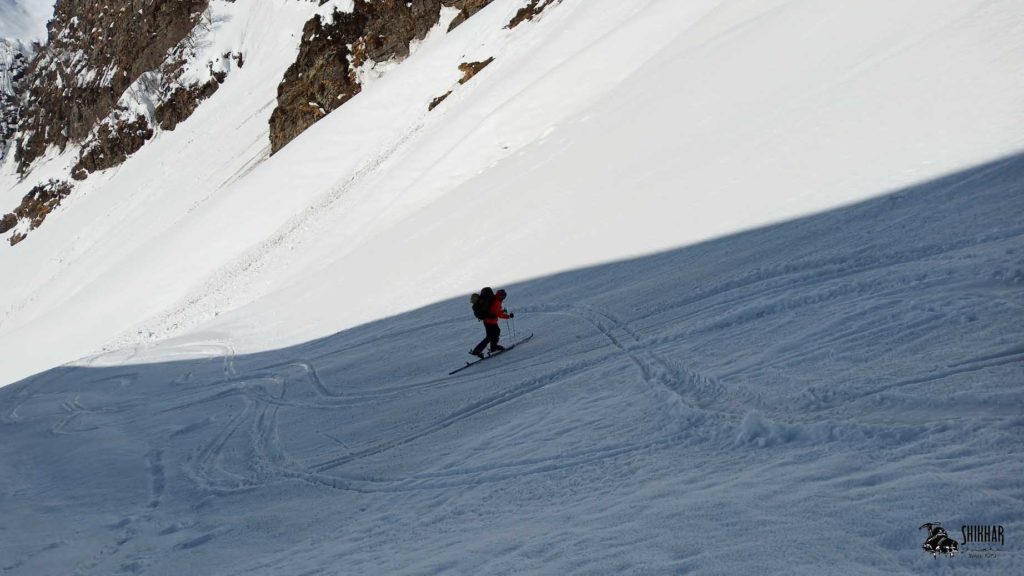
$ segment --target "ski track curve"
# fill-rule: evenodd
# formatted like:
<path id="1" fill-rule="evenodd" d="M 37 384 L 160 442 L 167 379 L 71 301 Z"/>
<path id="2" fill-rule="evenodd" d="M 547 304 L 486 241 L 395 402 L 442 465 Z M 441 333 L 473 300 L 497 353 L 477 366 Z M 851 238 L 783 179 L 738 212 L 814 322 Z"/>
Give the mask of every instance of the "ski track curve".
<path id="1" fill-rule="evenodd" d="M 659 435 L 645 441 L 574 450 L 551 457 L 524 459 L 492 465 L 462 467 L 452 470 L 415 472 L 403 478 L 376 480 L 349 477 L 336 471 L 350 464 L 409 444 L 548 387 L 572 375 L 578 375 L 608 362 L 614 356 L 603 355 L 564 364 L 470 403 L 412 433 L 353 451 L 335 437 L 330 438 L 345 449 L 344 454 L 304 466 L 290 458 L 280 443 L 277 419 L 279 409 L 333 409 L 356 406 L 414 390 L 453 384 L 454 378 L 432 378 L 401 386 L 357 392 L 338 392 L 325 385 L 312 361 L 299 359 L 263 366 L 252 372 L 236 373 L 221 384 L 229 387 L 211 391 L 167 409 L 180 410 L 237 396 L 243 398 L 243 408 L 230 419 L 222 431 L 198 449 L 190 464 L 190 476 L 202 488 L 219 494 L 251 489 L 274 478 L 294 478 L 333 488 L 363 492 L 400 491 L 478 484 L 588 464 L 599 460 L 653 450 L 697 438 L 731 438 L 737 415 L 731 412 L 714 412 L 706 408 L 725 397 L 725 388 L 714 379 L 683 368 L 650 349 L 641 336 L 609 312 L 590 307 L 552 305 L 524 308 L 525 312 L 571 314 L 588 321 L 618 354 L 627 356 L 649 385 L 645 394 L 666 410 Z M 247 420 L 251 420 L 249 439 L 252 461 L 237 463 L 229 472 L 218 464 L 229 441 L 237 435 Z M 313 397 L 302 400 L 285 399 L 286 382 L 302 382 Z M 713 421 L 717 424 L 701 434 L 693 429 Z M 353 344 L 359 346 L 371 344 L 376 338 Z M 404 333 L 424 329 L 418 326 L 405 329 Z M 268 386 L 280 387 L 280 393 L 273 393 Z M 249 473 L 243 474 L 233 468 L 245 468 Z M 514 359 L 507 368 L 514 369 Z M 298 380 L 289 377 L 300 373 Z"/>

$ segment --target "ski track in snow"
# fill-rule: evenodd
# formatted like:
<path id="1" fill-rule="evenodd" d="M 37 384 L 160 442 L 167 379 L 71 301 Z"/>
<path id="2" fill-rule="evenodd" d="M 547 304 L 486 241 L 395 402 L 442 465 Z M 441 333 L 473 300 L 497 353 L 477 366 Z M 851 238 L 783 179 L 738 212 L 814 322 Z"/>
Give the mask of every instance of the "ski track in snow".
<path id="1" fill-rule="evenodd" d="M 843 521 L 878 524 L 842 505 L 821 503 L 830 491 L 908 528 L 858 534 L 859 545 L 883 548 L 890 571 L 914 570 L 925 559 L 913 528 L 937 514 L 950 523 L 978 515 L 1014 530 L 1023 526 L 1022 496 L 1000 482 L 1018 472 L 1024 398 L 1012 383 L 1024 376 L 1020 326 L 1005 310 L 1021 311 L 1024 230 L 1011 216 L 1019 203 L 1013 183 L 1024 167 L 1020 157 L 870 203 L 668 254 L 571 273 L 510 288 L 519 324 L 537 333 L 519 349 L 453 377 L 443 375 L 479 328 L 462 315 L 462 301 L 441 304 L 282 351 L 239 356 L 228 341 L 180 341 L 151 349 L 106 354 L 2 389 L 0 425 L 6 446 L 67 441 L 84 448 L 106 437 L 106 445 L 135 456 L 124 505 L 100 498 L 106 540 L 97 533 L 91 552 L 68 532 L 55 533 L 51 544 L 24 548 L 3 566 L 14 575 L 71 557 L 71 574 L 168 572 L 245 540 L 283 537 L 266 523 L 251 517 L 279 497 L 323 521 L 316 508 L 340 506 L 362 517 L 366 536 L 350 535 L 332 547 L 330 533 L 294 537 L 278 551 L 242 561 L 255 573 L 359 573 L 383 560 L 371 548 L 356 552 L 350 546 L 390 531 L 419 530 L 413 516 L 437 527 L 440 549 L 456 544 L 445 539 L 481 522 L 494 527 L 517 516 L 496 502 L 487 517 L 467 524 L 445 511 L 461 500 L 538 489 L 545 507 L 577 502 L 580 521 L 624 539 L 604 515 L 618 514 L 615 499 L 589 502 L 582 494 L 637 493 L 654 508 L 641 515 L 645 522 L 679 509 L 716 510 L 709 524 L 689 515 L 685 522 L 713 530 L 741 530 L 716 508 L 739 498 L 747 507 L 782 505 L 816 527 L 814 533 L 838 529 Z M 873 245 L 828 236 L 851 233 L 835 222 L 857 222 L 868 239 L 887 229 L 889 240 Z M 519 546 L 500 552 L 529 570 L 560 565 L 553 557 L 537 564 Z M 599 565 L 562 566 L 567 572 L 616 572 L 607 553 L 590 548 Z M 922 482 L 933 494 L 894 517 L 891 498 L 912 503 Z M 712 563 L 698 551 L 679 551 L 682 562 L 712 570 Z M 962 499 L 980 477 L 995 500 Z M 962 571 L 984 573 L 989 565 L 955 558 Z M 837 551 L 832 559 L 855 571 L 865 566 Z M 994 565 L 1010 569 L 1020 558 L 1009 551 Z M 785 485 L 801 485 L 803 497 L 790 502 Z M 639 478 L 664 478 L 661 488 L 636 484 Z M 698 289 L 684 289 L 692 274 L 703 270 Z M 545 516 L 524 515 L 521 521 L 544 523 Z M 805 243 L 828 229 L 816 247 Z M 341 553 L 353 564 L 335 565 Z"/>
<path id="2" fill-rule="evenodd" d="M 434 34 L 408 60 L 269 159 L 265 139 L 273 87 L 287 66 L 307 5 L 254 3 L 245 67 L 173 132 L 164 133 L 115 170 L 91 176 L 46 224 L 4 257 L 14 297 L 0 313 L 4 349 L 15 351 L 19 377 L 114 340 L 101 353 L 0 388 L 0 570 L 5 576 L 147 574 L 741 574 L 1024 573 L 1024 520 L 1024 199 L 1019 106 L 1021 53 L 1015 1 L 930 3 L 560 2 L 512 31 L 502 28 L 525 2 L 496 1 L 450 35 Z M 504 278 L 530 278 L 507 287 L 518 324 L 535 338 L 509 353 L 449 377 L 481 332 L 459 291 Z M 922 551 L 919 525 L 1005 525 L 1009 544 L 995 558 L 934 558 Z M 458 81 L 458 64 L 487 57 L 495 62 L 432 112 L 426 104 Z M 234 130 L 208 134 L 225 117 Z"/>

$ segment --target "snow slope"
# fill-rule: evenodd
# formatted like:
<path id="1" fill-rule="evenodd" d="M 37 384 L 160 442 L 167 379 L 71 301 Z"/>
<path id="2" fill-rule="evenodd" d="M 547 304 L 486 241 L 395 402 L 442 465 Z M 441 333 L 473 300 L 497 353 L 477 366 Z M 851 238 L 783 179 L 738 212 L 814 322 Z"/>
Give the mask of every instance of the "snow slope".
<path id="1" fill-rule="evenodd" d="M 15 273 L 0 278 L 0 346 L 16 359 L 0 366 L 0 381 L 10 381 L 96 351 L 137 344 L 202 327 L 227 333 L 239 351 L 257 351 L 293 344 L 466 292 L 483 282 L 508 282 L 658 251 L 841 205 L 1015 152 L 1024 145 L 1021 13 L 1018 1 L 868 2 L 840 5 L 813 2 L 665 1 L 618 2 L 565 0 L 538 19 L 508 31 L 503 28 L 522 2 L 498 0 L 449 35 L 435 30 L 406 61 L 268 160 L 265 131 L 275 83 L 292 53 L 287 49 L 310 6 L 285 0 L 254 5 L 247 50 L 263 50 L 175 132 L 161 134 L 122 167 L 91 178 L 45 225 L 13 250 L 0 251 L 0 266 Z M 427 103 L 457 84 L 459 63 L 492 57 L 494 62 L 430 113 Z M 32 183 L 11 185 L 9 204 Z"/>
<path id="2" fill-rule="evenodd" d="M 25 241 L 0 257 L 0 415 L 0 569 L 6 574 L 478 574 L 761 573 L 768 574 L 1021 573 L 1024 334 L 1024 195 L 1024 39 L 1017 0 L 824 3 L 808 1 L 562 0 L 535 21 L 503 29 L 523 1 L 498 0 L 448 35 L 441 25 L 403 62 L 269 159 L 265 131 L 276 87 L 313 2 L 236 2 L 235 23 L 247 64 L 173 132 L 160 133 L 124 165 L 91 177 Z M 480 336 L 465 296 L 485 283 L 508 287 L 519 334 L 537 334 L 519 349 L 448 378 Z M 932 558 L 920 549 L 925 523 L 1002 525 L 1008 538 L 991 557 Z M 7 205 L 26 191 L 6 167 L 0 177 L 0 199 Z M 461 87 L 460 62 L 496 60 Z M 44 162 L 32 176 L 43 177 L 73 160 L 73 150 Z M 430 113 L 426 105 L 453 87 L 455 92 Z"/>
<path id="3" fill-rule="evenodd" d="M 660 254 L 551 276 L 508 286 L 518 334 L 537 333 L 521 347 L 449 377 L 480 332 L 461 297 L 281 350 L 238 355 L 229 341 L 194 334 L 149 350 L 121 351 L 50 371 L 0 390 L 0 566 L 6 574 L 294 575 L 299 574 L 1015 574 L 1024 568 L 1019 536 L 1024 530 L 1024 388 L 1024 227 L 1021 223 L 1024 156 L 1018 154 L 859 205 Z M 961 524 L 1002 525 L 1007 541 L 988 556 L 969 553 L 990 545 L 968 544 L 952 559 L 922 552 L 922 523 L 939 521 L 957 536 Z"/>

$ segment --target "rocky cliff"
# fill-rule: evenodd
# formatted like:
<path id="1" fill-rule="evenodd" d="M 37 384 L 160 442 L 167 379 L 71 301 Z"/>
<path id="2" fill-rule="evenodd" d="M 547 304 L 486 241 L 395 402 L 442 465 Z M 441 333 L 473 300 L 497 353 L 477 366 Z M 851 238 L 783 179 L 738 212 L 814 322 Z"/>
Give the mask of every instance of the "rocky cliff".
<path id="1" fill-rule="evenodd" d="M 0 160 L 4 157 L 9 141 L 16 131 L 19 118 L 18 96 L 32 50 L 22 42 L 12 39 L 0 38 Z"/>
<path id="2" fill-rule="evenodd" d="M 71 142 L 88 141 L 83 148 L 82 168 L 95 169 L 112 166 L 142 145 L 145 139 L 139 132 L 139 115 L 122 101 L 122 96 L 144 73 L 164 69 L 176 55 L 168 52 L 180 44 L 201 23 L 209 0 L 129 0 L 111 1 L 99 6 L 91 0 L 61 0 L 48 27 L 48 42 L 29 66 L 24 110 L 19 126 L 20 135 L 15 153 L 19 171 L 23 172 L 52 145 L 62 150 Z"/>
<path id="3" fill-rule="evenodd" d="M 489 4 L 491 0 L 355 0 L 351 12 L 334 10 L 325 16 L 317 15 L 307 22 L 303 30 L 300 51 L 295 63 L 289 68 L 278 88 L 278 104 L 270 119 L 270 134 L 272 153 L 278 150 L 318 120 L 359 93 L 361 89 L 359 70 L 377 63 L 406 58 L 412 41 L 421 39 L 440 22 L 442 7 L 457 10 L 449 26 L 450 30 Z"/>
<path id="4" fill-rule="evenodd" d="M 52 173 L 40 178 L 20 206 L 4 210 L 4 231 L 19 230 L 19 240 L 74 190 L 73 181 L 86 179 L 90 173 L 119 165 L 161 130 L 172 130 L 228 80 L 232 70 L 243 67 L 246 55 L 215 40 L 222 23 L 245 11 L 245 6 L 232 0 L 108 0 L 102 4 L 89 0 L 60 0 L 47 27 L 47 42 L 33 50 L 0 47 L 0 101 L 0 158 L 12 153 L 20 178 L 29 180 L 43 157 L 71 149 L 76 154 L 72 166 L 59 175 L 59 187 L 51 181 Z M 272 153 L 361 91 L 364 77 L 380 65 L 406 58 L 415 42 L 440 24 L 450 31 L 489 4 L 492 0 L 309 0 L 311 17 L 302 29 L 298 55 L 279 84 L 277 102 L 270 119 L 269 138 Z"/>
<path id="5" fill-rule="evenodd" d="M 67 177 L 81 181 L 90 173 L 118 165 L 152 138 L 157 127 L 169 131 L 191 114 L 202 100 L 211 96 L 233 68 L 243 66 L 245 56 L 239 52 L 208 54 L 209 38 L 217 32 L 218 11 L 231 4 L 226 0 L 112 0 L 99 6 L 91 0 L 61 0 L 47 26 L 47 41 L 30 60 L 0 59 L 0 65 L 13 69 L 11 89 L 0 95 L 0 146 L 10 138 L 17 169 L 23 178 L 29 178 L 33 164 L 49 150 L 63 151 L 70 145 L 78 146 L 78 158 Z M 72 190 L 63 184 L 60 193 L 41 203 L 32 199 L 41 195 L 35 187 L 23 200 L 23 204 L 4 217 L 9 225 L 13 214 L 30 229 L 37 228 L 48 213 Z M 32 206 L 33 217 L 24 217 L 26 201 Z M 38 186 L 51 187 L 48 180 Z"/>

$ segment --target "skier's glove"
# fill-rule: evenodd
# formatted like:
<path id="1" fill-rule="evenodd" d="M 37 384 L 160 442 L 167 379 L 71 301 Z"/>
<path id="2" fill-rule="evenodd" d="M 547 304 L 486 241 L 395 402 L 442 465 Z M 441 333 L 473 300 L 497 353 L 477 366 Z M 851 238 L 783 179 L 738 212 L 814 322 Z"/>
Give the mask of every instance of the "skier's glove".
<path id="1" fill-rule="evenodd" d="M 509 313 L 509 318 L 514 318 L 514 313 Z"/>

